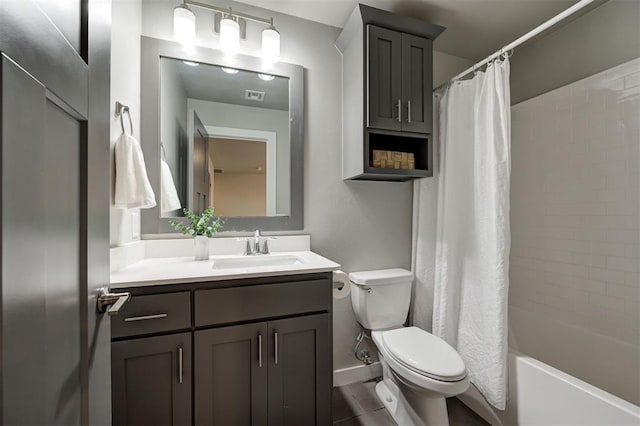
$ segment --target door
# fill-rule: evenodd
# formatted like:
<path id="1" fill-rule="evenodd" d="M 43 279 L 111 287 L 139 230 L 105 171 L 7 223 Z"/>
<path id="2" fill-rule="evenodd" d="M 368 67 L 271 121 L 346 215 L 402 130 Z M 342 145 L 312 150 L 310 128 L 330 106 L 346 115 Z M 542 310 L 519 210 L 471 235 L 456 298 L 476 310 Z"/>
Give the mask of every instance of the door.
<path id="1" fill-rule="evenodd" d="M 404 111 L 403 115 L 402 130 L 421 133 L 432 133 L 432 127 L 432 51 L 431 40 L 403 33 L 402 38 L 402 99 Z"/>
<path id="2" fill-rule="evenodd" d="M 330 330 L 329 314 L 319 314 L 269 322 L 269 425 L 324 425 L 331 424 L 331 407 L 332 385 Z"/>
<path id="3" fill-rule="evenodd" d="M 191 383 L 192 379 L 191 358 L 191 333 L 178 334 L 121 341 L 112 343 L 113 425 L 160 426 L 191 425 Z"/>
<path id="4" fill-rule="evenodd" d="M 402 44 L 401 33 L 372 25 L 368 25 L 368 123 L 368 127 L 393 130 L 400 130 L 402 123 L 402 81 L 401 66 Z"/>
<path id="5" fill-rule="evenodd" d="M 195 331 L 194 393 L 195 425 L 267 425 L 267 372 L 266 347 L 267 325 L 263 322 L 251 324 L 225 327 L 216 329 Z"/>
<path id="6" fill-rule="evenodd" d="M 210 191 L 209 184 L 208 151 L 208 143 L 207 132 L 198 115 L 194 112 L 194 132 L 193 139 L 194 143 L 193 152 L 193 212 L 199 215 L 210 205 L 208 197 Z"/>
<path id="7" fill-rule="evenodd" d="M 1 352 L 2 386 L 0 408 L 2 424 L 57 425 L 91 424 L 110 425 L 110 347 L 109 322 L 94 312 L 98 287 L 109 285 L 108 205 L 109 201 L 109 23 L 110 5 L 109 0 L 68 0 L 63 3 L 40 0 L 5 0 L 0 2 L 0 77 L 1 223 L 2 245 L 0 254 Z"/>

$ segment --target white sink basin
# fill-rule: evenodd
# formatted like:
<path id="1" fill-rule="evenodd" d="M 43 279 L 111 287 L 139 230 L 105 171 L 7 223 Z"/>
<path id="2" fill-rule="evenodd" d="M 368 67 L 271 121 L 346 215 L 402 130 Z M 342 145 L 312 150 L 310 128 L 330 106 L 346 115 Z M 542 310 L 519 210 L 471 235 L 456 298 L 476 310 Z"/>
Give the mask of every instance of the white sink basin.
<path id="1" fill-rule="evenodd" d="M 300 265 L 304 263 L 300 258 L 294 255 L 258 255 L 256 256 L 244 256 L 213 259 L 213 269 L 237 269 L 260 268 L 271 267 Z"/>

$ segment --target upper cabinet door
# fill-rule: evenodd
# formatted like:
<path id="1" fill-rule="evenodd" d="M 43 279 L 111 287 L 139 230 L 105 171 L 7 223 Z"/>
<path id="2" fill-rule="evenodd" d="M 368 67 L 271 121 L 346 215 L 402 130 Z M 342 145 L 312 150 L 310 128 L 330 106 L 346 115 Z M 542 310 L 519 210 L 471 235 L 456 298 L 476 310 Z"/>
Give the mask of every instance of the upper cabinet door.
<path id="1" fill-rule="evenodd" d="M 402 124 L 402 41 L 402 34 L 396 31 L 390 30 L 372 25 L 368 25 L 368 102 L 368 127 L 395 130 L 401 130 Z"/>
<path id="2" fill-rule="evenodd" d="M 402 38 L 402 100 L 403 104 L 402 123 L 402 130 L 420 133 L 432 133 L 432 127 L 432 40 L 403 33 Z"/>

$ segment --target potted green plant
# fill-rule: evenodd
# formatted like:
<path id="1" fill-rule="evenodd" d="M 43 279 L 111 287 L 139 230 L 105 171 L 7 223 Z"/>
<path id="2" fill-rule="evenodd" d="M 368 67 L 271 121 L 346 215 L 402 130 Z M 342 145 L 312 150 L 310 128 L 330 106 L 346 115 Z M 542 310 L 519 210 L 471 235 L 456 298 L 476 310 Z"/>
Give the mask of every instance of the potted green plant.
<path id="1" fill-rule="evenodd" d="M 223 220 L 219 217 L 214 216 L 214 211 L 213 207 L 208 207 L 199 215 L 195 214 L 187 208 L 183 208 L 184 216 L 190 222 L 187 224 L 173 219 L 170 223 L 175 229 L 186 235 L 193 236 L 195 241 L 195 260 L 209 260 L 209 238 L 213 237 L 221 228 L 223 224 Z"/>

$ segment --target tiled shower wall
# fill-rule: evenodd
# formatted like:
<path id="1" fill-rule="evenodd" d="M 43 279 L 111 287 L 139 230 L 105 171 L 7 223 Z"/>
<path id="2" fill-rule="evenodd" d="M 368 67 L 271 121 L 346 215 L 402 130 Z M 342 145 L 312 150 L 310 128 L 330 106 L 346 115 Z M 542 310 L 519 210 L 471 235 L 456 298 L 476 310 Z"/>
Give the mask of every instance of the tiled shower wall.
<path id="1" fill-rule="evenodd" d="M 511 215 L 512 237 L 509 305 L 511 346 L 519 350 L 632 402 L 640 405 L 640 320 L 639 231 L 640 97 L 640 58 L 516 105 L 512 109 L 512 162 Z"/>

